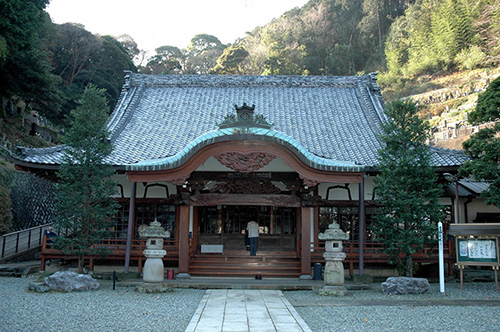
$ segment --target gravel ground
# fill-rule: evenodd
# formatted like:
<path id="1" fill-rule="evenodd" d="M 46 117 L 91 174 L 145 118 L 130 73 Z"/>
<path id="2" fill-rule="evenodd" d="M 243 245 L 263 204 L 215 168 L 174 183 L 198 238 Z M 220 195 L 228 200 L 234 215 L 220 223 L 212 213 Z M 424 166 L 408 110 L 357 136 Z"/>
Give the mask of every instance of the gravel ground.
<path id="1" fill-rule="evenodd" d="M 56 293 L 35 293 L 27 291 L 28 285 L 32 278 L 0 278 L 0 331 L 75 331 L 110 332 L 114 331 L 183 332 L 189 323 L 205 291 L 192 289 L 176 289 L 170 293 L 152 294 L 138 293 L 131 287 L 119 287 L 113 292 L 111 281 L 99 280 L 101 286 L 99 290 L 84 292 Z"/>
<path id="2" fill-rule="evenodd" d="M 379 290 L 350 291 L 348 296 L 340 298 L 320 296 L 316 292 L 304 291 L 284 292 L 285 295 L 308 325 L 314 332 L 347 331 L 459 331 L 500 331 L 500 291 L 495 291 L 495 283 L 466 283 L 462 291 L 459 284 L 446 284 L 446 291 L 444 295 L 440 293 L 438 284 L 431 284 L 431 290 L 424 294 L 404 295 L 385 295 Z"/>
<path id="3" fill-rule="evenodd" d="M 204 290 L 186 289 L 176 289 L 171 293 L 153 294 L 135 293 L 132 287 L 119 287 L 113 292 L 111 281 L 99 280 L 101 286 L 99 290 L 86 292 L 56 293 L 46 293 L 40 294 L 26 291 L 31 278 L 0 278 L 0 331 L 149 331 L 183 332 L 189 323 L 204 293 Z M 320 296 L 314 291 L 285 291 L 285 295 L 313 332 L 351 331 L 500 331 L 500 291 L 495 291 L 493 283 L 466 283 L 462 291 L 459 284 L 446 284 L 446 294 L 439 293 L 439 284 L 431 284 L 431 290 L 425 294 L 415 295 L 385 295 L 378 289 L 372 290 L 350 291 L 347 297 L 330 297 Z"/>

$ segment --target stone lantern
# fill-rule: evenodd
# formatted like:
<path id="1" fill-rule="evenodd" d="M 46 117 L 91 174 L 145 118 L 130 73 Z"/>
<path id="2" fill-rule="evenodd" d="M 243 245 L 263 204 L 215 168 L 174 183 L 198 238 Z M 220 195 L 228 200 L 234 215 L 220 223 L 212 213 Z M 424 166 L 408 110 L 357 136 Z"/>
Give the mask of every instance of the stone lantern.
<path id="1" fill-rule="evenodd" d="M 332 222 L 324 233 L 320 233 L 317 237 L 321 240 L 325 240 L 325 252 L 323 255 L 326 261 L 324 273 L 324 281 L 325 285 L 319 292 L 320 295 L 332 295 L 334 296 L 347 294 L 347 290 L 344 286 L 344 272 L 343 261 L 347 255 L 342 250 L 342 240 L 348 240 L 349 235 L 341 230 L 338 224 Z"/>
<path id="2" fill-rule="evenodd" d="M 160 223 L 156 219 L 146 228 L 140 231 L 140 236 L 143 238 L 147 238 L 146 248 L 143 253 L 147 259 L 146 260 L 143 271 L 143 280 L 147 282 L 155 283 L 164 281 L 164 267 L 162 259 L 166 254 L 166 252 L 163 248 L 163 239 L 170 237 L 170 232 L 164 230 Z"/>

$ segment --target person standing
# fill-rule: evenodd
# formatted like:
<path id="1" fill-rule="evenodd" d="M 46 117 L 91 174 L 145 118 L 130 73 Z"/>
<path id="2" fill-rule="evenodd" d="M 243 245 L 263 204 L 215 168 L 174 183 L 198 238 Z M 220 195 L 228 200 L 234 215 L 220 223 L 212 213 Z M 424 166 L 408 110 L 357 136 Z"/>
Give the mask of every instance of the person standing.
<path id="1" fill-rule="evenodd" d="M 255 221 L 251 220 L 253 221 L 248 222 L 247 225 L 246 231 L 247 231 L 250 244 L 250 256 L 256 256 L 258 240 L 259 232 L 259 224 Z"/>
<path id="2" fill-rule="evenodd" d="M 47 243 L 53 243 L 55 238 L 57 237 L 57 235 L 53 230 L 53 228 L 49 226 L 45 234 L 47 238 Z"/>

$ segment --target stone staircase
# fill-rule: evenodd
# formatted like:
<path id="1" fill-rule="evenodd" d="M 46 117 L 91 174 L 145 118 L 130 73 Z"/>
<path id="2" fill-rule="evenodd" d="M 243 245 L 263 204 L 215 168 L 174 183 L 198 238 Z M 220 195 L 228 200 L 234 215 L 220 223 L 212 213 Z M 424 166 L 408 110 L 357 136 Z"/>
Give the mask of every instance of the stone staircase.
<path id="1" fill-rule="evenodd" d="M 26 262 L 13 263 L 3 264 L 0 265 L 0 277 L 21 277 L 38 272 L 40 267 L 40 261 L 28 261 Z"/>

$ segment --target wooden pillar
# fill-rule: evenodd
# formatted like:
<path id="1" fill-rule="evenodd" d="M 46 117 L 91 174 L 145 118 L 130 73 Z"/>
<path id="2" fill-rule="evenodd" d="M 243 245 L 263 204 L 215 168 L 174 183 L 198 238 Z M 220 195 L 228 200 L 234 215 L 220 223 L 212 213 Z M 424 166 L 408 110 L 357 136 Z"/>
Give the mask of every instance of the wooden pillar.
<path id="1" fill-rule="evenodd" d="M 136 187 L 136 182 L 132 182 L 131 185 L 130 198 L 129 209 L 129 213 L 127 229 L 127 238 L 126 249 L 125 262 L 124 273 L 128 273 L 129 271 L 130 258 L 131 246 L 133 226 L 135 223 L 135 209 Z M 139 266 L 139 271 L 141 268 Z"/>
<path id="2" fill-rule="evenodd" d="M 180 278 L 190 278 L 189 269 L 189 205 L 180 205 L 179 208 L 179 240 L 179 271 L 177 277 Z"/>
<path id="3" fill-rule="evenodd" d="M 46 258 L 44 254 L 44 253 L 46 249 L 46 243 L 47 239 L 46 235 L 43 235 L 42 242 L 41 253 L 40 257 L 41 259 L 41 263 L 40 272 L 45 272 L 46 266 Z M 5 246 L 5 237 L 3 243 Z"/>
<path id="4" fill-rule="evenodd" d="M 193 228 L 192 232 L 193 232 L 191 241 L 191 251 L 195 253 L 197 253 L 198 243 L 198 217 L 199 207 L 193 207 Z"/>
<path id="5" fill-rule="evenodd" d="M 365 199 L 364 180 L 364 176 L 359 184 L 359 275 L 364 275 L 364 254 L 365 232 Z"/>
<path id="6" fill-rule="evenodd" d="M 300 279 L 312 279 L 311 272 L 311 248 L 310 244 L 311 240 L 311 216 L 314 208 L 308 207 L 301 207 L 301 238 L 302 242 L 301 255 L 301 274 Z"/>

